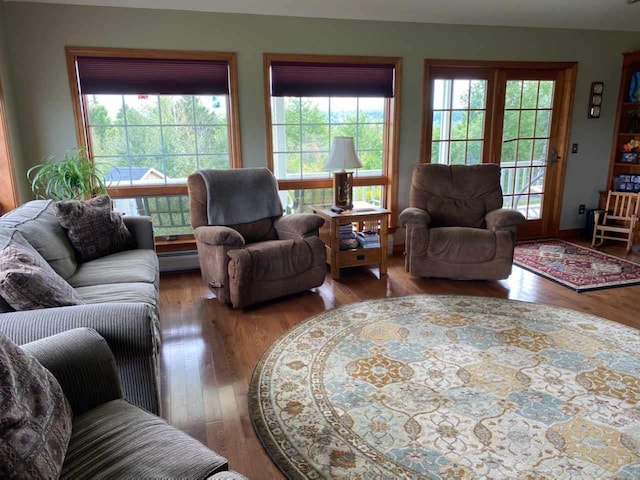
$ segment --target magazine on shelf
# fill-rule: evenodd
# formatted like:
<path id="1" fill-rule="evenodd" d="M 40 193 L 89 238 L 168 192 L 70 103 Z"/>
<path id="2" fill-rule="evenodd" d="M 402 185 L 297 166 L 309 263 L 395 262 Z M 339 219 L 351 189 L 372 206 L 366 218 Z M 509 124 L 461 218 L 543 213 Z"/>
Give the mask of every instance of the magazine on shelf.
<path id="1" fill-rule="evenodd" d="M 358 242 L 363 248 L 378 248 L 381 246 L 380 241 L 380 237 L 377 233 L 369 231 L 364 231 L 362 232 L 358 232 L 356 235 Z"/>

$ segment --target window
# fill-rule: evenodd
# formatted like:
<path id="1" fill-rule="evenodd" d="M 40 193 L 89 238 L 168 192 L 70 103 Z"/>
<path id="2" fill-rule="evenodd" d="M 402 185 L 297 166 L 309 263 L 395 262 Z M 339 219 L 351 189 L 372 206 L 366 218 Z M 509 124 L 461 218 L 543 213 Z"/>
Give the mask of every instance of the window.
<path id="1" fill-rule="evenodd" d="M 71 86 L 74 97 L 78 140 L 101 170 L 116 208 L 129 215 L 152 215 L 157 236 L 174 236 L 191 233 L 186 181 L 188 175 L 199 169 L 240 167 L 239 134 L 237 115 L 235 53 L 223 53 L 125 50 L 119 49 L 88 49 L 67 47 Z"/>
<path id="2" fill-rule="evenodd" d="M 397 58 L 264 54 L 266 104 L 268 128 L 267 135 L 269 166 L 277 177 L 285 211 L 290 212 L 307 211 L 310 204 L 332 203 L 332 173 L 323 167 L 329 156 L 333 136 L 350 136 L 354 138 L 357 153 L 364 166 L 354 173 L 354 199 L 385 206 L 395 211 L 396 192 L 398 113 L 401 60 Z"/>

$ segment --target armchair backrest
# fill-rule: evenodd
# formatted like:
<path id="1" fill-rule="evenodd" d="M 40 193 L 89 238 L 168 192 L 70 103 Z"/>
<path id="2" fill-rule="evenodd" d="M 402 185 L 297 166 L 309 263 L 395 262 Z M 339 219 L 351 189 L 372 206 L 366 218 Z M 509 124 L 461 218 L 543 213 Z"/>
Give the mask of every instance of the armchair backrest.
<path id="1" fill-rule="evenodd" d="M 191 225 L 195 229 L 201 226 L 213 225 L 226 226 L 234 229 L 242 235 L 247 243 L 277 239 L 277 234 L 273 225 L 274 220 L 280 217 L 282 210 L 277 192 L 269 185 L 263 190 L 258 191 L 251 187 L 230 189 L 224 193 L 227 206 L 237 204 L 239 209 L 248 209 L 252 204 L 256 206 L 253 212 L 259 211 L 265 204 L 264 198 L 275 194 L 277 198 L 270 199 L 273 213 L 281 212 L 277 215 L 267 216 L 243 223 L 223 222 L 210 222 L 209 207 L 215 202 L 210 202 L 207 191 L 207 185 L 204 177 L 198 171 L 188 176 L 188 183 Z M 238 169 L 233 172 L 229 170 L 223 171 L 227 176 L 231 175 L 234 180 L 239 180 L 245 175 L 255 174 L 257 169 Z M 259 169 L 267 172 L 259 172 L 266 183 L 275 182 L 271 173 L 266 169 Z"/>
<path id="2" fill-rule="evenodd" d="M 501 171 L 499 165 L 492 164 L 472 165 L 419 164 L 414 167 L 410 195 L 410 206 L 426 210 L 431 216 L 432 220 L 431 227 L 459 226 L 463 227 L 486 228 L 485 216 L 488 212 L 501 208 L 503 201 L 500 180 Z"/>

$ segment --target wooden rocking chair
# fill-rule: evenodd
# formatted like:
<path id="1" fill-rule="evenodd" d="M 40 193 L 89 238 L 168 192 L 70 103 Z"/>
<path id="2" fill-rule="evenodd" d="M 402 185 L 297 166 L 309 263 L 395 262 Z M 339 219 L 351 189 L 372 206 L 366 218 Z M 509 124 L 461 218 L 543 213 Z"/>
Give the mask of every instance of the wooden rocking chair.
<path id="1" fill-rule="evenodd" d="M 626 252 L 628 253 L 632 247 L 634 239 L 634 232 L 636 225 L 640 203 L 640 193 L 620 192 L 609 191 L 605 210 L 599 210 L 595 211 L 593 236 L 592 241 L 592 247 L 599 247 L 607 240 L 623 241 L 627 242 Z"/>

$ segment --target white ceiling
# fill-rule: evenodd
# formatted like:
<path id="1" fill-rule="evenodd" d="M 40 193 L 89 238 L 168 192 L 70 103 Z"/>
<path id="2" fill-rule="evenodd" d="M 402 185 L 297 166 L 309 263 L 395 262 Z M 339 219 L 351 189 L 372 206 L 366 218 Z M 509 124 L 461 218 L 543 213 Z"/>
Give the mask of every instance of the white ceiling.
<path id="1" fill-rule="evenodd" d="M 11 0 L 24 2 L 55 3 L 199 11 L 241 13 L 306 17 L 398 21 L 433 23 L 501 26 L 540 27 L 625 31 L 640 31 L 640 3 L 628 4 L 626 0 Z"/>

